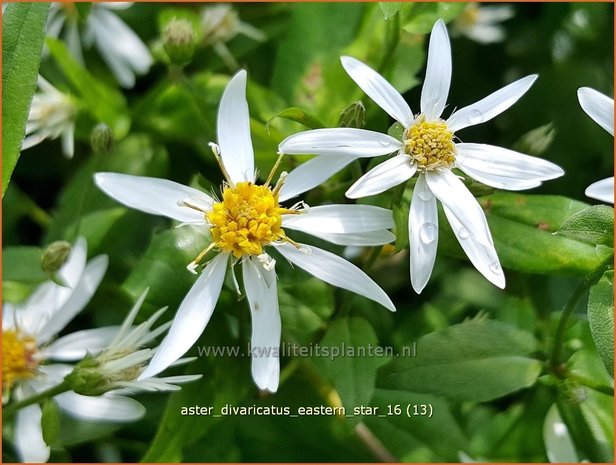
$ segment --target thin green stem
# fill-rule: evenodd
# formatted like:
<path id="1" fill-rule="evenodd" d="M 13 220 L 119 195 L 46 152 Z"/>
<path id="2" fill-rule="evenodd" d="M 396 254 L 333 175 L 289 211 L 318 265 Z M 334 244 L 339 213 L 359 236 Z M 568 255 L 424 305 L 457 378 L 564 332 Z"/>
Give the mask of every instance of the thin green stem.
<path id="1" fill-rule="evenodd" d="M 51 398 L 57 395 L 68 391 L 71 389 L 69 383 L 64 381 L 59 384 L 48 389 L 40 392 L 32 396 L 3 408 L 3 417 L 9 418 L 19 410 L 23 408 L 40 402 L 46 399 Z"/>
<path id="2" fill-rule="evenodd" d="M 557 327 L 554 343 L 550 360 L 550 366 L 558 375 L 562 370 L 560 369 L 565 332 L 569 319 L 573 313 L 577 304 L 590 288 L 594 284 L 599 280 L 606 270 L 613 262 L 613 254 L 602 262 L 593 272 L 586 276 L 582 282 L 573 293 L 567 302 L 564 308 Z"/>
<path id="3" fill-rule="evenodd" d="M 81 227 L 84 207 L 89 196 L 91 191 L 92 182 L 88 182 L 85 186 L 81 196 L 77 212 L 77 220 L 76 222 L 72 240 L 71 242 L 75 242 L 79 236 L 80 231 Z M 93 172 L 96 173 L 99 169 L 101 165 L 104 154 L 100 153 L 95 155 L 95 158 L 93 168 Z"/>

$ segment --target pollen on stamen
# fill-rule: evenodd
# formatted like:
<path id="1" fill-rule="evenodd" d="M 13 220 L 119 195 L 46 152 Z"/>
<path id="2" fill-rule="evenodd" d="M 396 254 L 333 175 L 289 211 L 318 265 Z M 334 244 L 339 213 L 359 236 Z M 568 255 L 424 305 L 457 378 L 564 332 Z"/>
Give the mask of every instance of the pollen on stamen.
<path id="1" fill-rule="evenodd" d="M 455 160 L 455 153 L 454 134 L 449 129 L 444 121 L 440 120 L 428 122 L 422 114 L 416 120 L 406 131 L 404 137 L 404 152 L 411 156 L 419 169 L 423 171 L 432 170 L 441 167 L 451 167 Z"/>
<path id="2" fill-rule="evenodd" d="M 2 381 L 3 393 L 8 392 L 17 381 L 23 380 L 31 378 L 35 375 L 38 365 L 38 361 L 36 357 L 36 342 L 34 338 L 19 331 L 15 330 L 4 330 L 2 336 Z"/>

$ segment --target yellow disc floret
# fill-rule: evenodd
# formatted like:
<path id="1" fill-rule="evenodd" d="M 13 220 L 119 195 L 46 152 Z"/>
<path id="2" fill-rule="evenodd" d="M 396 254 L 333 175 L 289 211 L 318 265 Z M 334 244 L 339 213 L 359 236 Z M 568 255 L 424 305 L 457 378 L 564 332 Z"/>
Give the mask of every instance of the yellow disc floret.
<path id="1" fill-rule="evenodd" d="M 286 237 L 282 228 L 282 215 L 295 212 L 279 206 L 277 190 L 273 190 L 268 186 L 259 186 L 249 182 L 241 182 L 232 187 L 224 187 L 222 201 L 213 205 L 213 209 L 205 215 L 211 226 L 211 232 L 214 243 L 222 250 L 231 253 L 237 258 L 247 255 L 259 255 L 263 253 L 263 246 L 275 241 Z"/>
<path id="2" fill-rule="evenodd" d="M 418 166 L 420 170 L 425 171 L 440 167 L 450 167 L 455 162 L 455 146 L 453 140 L 453 132 L 449 130 L 446 123 L 442 120 L 427 122 L 423 116 L 420 116 L 413 125 L 410 126 L 405 133 L 404 148 L 405 153 L 411 156 Z"/>
<path id="3" fill-rule="evenodd" d="M 2 377 L 3 391 L 5 392 L 10 389 L 16 381 L 27 379 L 33 377 L 36 372 L 38 362 L 35 357 L 36 351 L 36 342 L 34 338 L 15 330 L 5 330 L 2 334 Z"/>

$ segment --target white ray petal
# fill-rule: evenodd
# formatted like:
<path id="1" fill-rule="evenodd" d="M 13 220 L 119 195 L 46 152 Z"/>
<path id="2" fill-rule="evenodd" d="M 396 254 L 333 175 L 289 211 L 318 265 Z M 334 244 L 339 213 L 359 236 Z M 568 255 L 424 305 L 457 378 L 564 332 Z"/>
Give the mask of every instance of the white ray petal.
<path id="1" fill-rule="evenodd" d="M 505 287 L 505 277 L 490 235 L 488 238 L 489 244 L 473 235 L 466 235 L 464 227 L 455 214 L 445 206 L 442 207 L 455 235 L 462 248 L 473 265 L 483 276 L 496 286 L 502 289 Z"/>
<path id="2" fill-rule="evenodd" d="M 348 74 L 367 95 L 394 119 L 407 128 L 413 122 L 413 115 L 409 106 L 397 90 L 377 72 L 357 59 L 347 56 L 342 56 L 341 61 L 342 65 Z"/>
<path id="3" fill-rule="evenodd" d="M 254 160 L 254 156 L 250 130 L 250 119 L 248 105 L 246 98 L 246 70 L 241 70 L 230 80 L 224 92 L 219 105 L 217 124 L 218 143 L 220 147 L 222 161 L 233 183 L 245 181 L 255 182 Z"/>
<path id="4" fill-rule="evenodd" d="M 417 169 L 417 165 L 413 163 L 411 157 L 407 155 L 396 155 L 373 168 L 357 180 L 345 193 L 346 197 L 351 198 L 359 198 L 377 194 L 406 181 L 414 175 Z"/>
<path id="5" fill-rule="evenodd" d="M 506 110 L 519 100 L 530 88 L 539 75 L 529 75 L 514 82 L 498 90 L 479 101 L 471 105 L 462 108 L 456 111 L 448 118 L 447 123 L 449 129 L 454 132 L 470 126 L 476 125 L 488 121 Z"/>
<path id="6" fill-rule="evenodd" d="M 583 109 L 591 118 L 612 135 L 614 135 L 614 100 L 591 88 L 583 87 L 578 89 L 577 93 L 580 104 Z"/>
<path id="7" fill-rule="evenodd" d="M 491 238 L 484 213 L 478 202 L 460 180 L 460 179 L 447 169 L 435 170 L 426 172 L 425 177 L 428 185 L 430 189 L 440 202 L 452 212 L 457 218 L 461 226 L 461 231 L 456 231 L 456 234 L 464 235 L 469 234 L 487 245 L 491 245 Z"/>
<path id="8" fill-rule="evenodd" d="M 141 418 L 145 415 L 146 411 L 145 407 L 136 400 L 126 397 L 109 394 L 96 397 L 79 395 L 73 392 L 67 392 L 54 397 L 60 408 L 72 416 L 76 418 L 89 421 L 112 422 L 128 422 L 135 421 Z"/>
<path id="9" fill-rule="evenodd" d="M 41 329 L 36 340 L 40 343 L 46 342 L 61 331 L 86 305 L 95 293 L 106 271 L 108 263 L 108 257 L 104 254 L 91 260 L 87 265 L 81 278 L 70 296 L 58 311 L 54 313 Z"/>
<path id="10" fill-rule="evenodd" d="M 543 181 L 557 178 L 564 174 L 564 170 L 555 164 L 543 159 L 526 155 L 510 150 L 499 147 L 482 144 L 462 143 L 456 145 L 457 152 L 456 157 L 456 166 L 479 181 L 494 187 L 508 189 L 508 183 L 512 183 L 513 191 L 517 187 L 527 184 L 531 187 L 538 185 Z"/>
<path id="11" fill-rule="evenodd" d="M 108 347 L 119 330 L 120 326 L 109 326 L 98 328 L 78 331 L 62 337 L 53 342 L 42 351 L 46 358 L 50 358 L 56 360 L 69 361 L 82 359 L 87 353 L 96 354 Z"/>
<path id="12" fill-rule="evenodd" d="M 372 231 L 357 233 L 345 233 L 341 234 L 323 233 L 319 233 L 318 237 L 334 244 L 348 246 L 375 246 L 387 244 L 393 242 L 395 239 L 395 235 L 387 230 L 375 230 L 377 231 Z"/>
<path id="13" fill-rule="evenodd" d="M 256 264 L 253 259 L 247 259 L 242 264 L 244 284 L 252 318 L 251 353 L 252 376 L 257 386 L 262 390 L 276 392 L 278 388 L 280 371 L 279 350 L 281 339 L 281 321 L 279 312 L 276 277 L 275 269 L 266 270 L 260 264 Z"/>
<path id="14" fill-rule="evenodd" d="M 201 206 L 211 206 L 214 201 L 210 196 L 196 189 L 165 179 L 129 175 L 117 173 L 102 172 L 94 174 L 94 180 L 97 186 L 109 196 L 126 206 L 148 213 L 167 217 L 184 223 L 199 222 L 204 222 L 203 213 L 192 208 L 182 205 L 183 199 L 195 199 L 195 203 Z"/>
<path id="15" fill-rule="evenodd" d="M 215 307 L 223 285 L 229 254 L 220 253 L 208 264 L 180 305 L 170 330 L 147 367 L 141 374 L 138 379 L 146 379 L 154 376 L 162 371 L 188 351 L 201 335 L 207 325 Z"/>
<path id="16" fill-rule="evenodd" d="M 318 186 L 335 174 L 343 169 L 357 158 L 353 156 L 346 156 L 342 155 L 337 157 L 325 156 L 317 156 L 303 163 L 289 173 L 284 184 L 279 193 L 279 200 L 284 201 L 310 190 Z"/>
<path id="17" fill-rule="evenodd" d="M 23 408 L 17 412 L 15 420 L 14 443 L 17 455 L 20 461 L 28 463 L 44 463 L 49 459 L 50 453 L 50 449 L 43 439 L 41 422 L 42 416 L 42 412 L 39 404 L 35 404 Z"/>
<path id="18" fill-rule="evenodd" d="M 342 258 L 330 252 L 311 246 L 300 244 L 301 250 L 287 243 L 275 247 L 289 261 L 321 280 L 338 287 L 343 288 L 372 300 L 382 305 L 391 311 L 395 311 L 395 306 L 385 292 L 369 277 L 359 268 Z"/>
<path id="19" fill-rule="evenodd" d="M 430 38 L 428 53 L 426 74 L 421 94 L 421 111 L 426 117 L 429 122 L 441 116 L 446 104 L 451 80 L 452 68 L 452 61 L 450 43 L 446 26 L 440 18 L 433 27 Z"/>
<path id="20" fill-rule="evenodd" d="M 431 275 L 435 263 L 438 240 L 438 217 L 436 199 L 426 183 L 425 176 L 420 175 L 415 186 L 411 202 L 408 223 L 410 252 L 409 256 L 411 283 L 414 290 L 419 294 L 425 287 Z"/>
<path id="21" fill-rule="evenodd" d="M 370 157 L 384 155 L 395 152 L 402 147 L 402 143 L 389 135 L 363 129 L 349 128 L 325 128 L 301 132 L 288 137 L 278 146 L 281 153 L 293 155 L 298 154 L 310 154 L 335 156 Z"/>
<path id="22" fill-rule="evenodd" d="M 546 453 L 550 463 L 577 463 L 580 461 L 575 446 L 568 429 L 559 412 L 556 403 L 549 409 L 544 421 L 543 428 L 543 436 Z"/>
<path id="23" fill-rule="evenodd" d="M 585 190 L 585 195 L 591 198 L 599 200 L 603 202 L 610 203 L 614 204 L 614 177 L 610 177 L 593 183 Z"/>
<path id="24" fill-rule="evenodd" d="M 381 229 L 388 229 L 394 227 L 393 216 L 391 210 L 370 205 L 328 205 L 312 207 L 305 213 L 301 214 L 283 216 L 283 227 L 303 231 L 316 236 L 322 233 L 331 233 L 335 234 L 373 231 Z"/>

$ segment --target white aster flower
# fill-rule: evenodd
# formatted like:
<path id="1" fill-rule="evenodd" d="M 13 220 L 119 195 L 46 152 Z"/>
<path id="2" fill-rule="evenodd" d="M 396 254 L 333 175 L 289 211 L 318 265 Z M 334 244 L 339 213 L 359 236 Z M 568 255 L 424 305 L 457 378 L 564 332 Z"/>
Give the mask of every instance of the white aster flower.
<path id="1" fill-rule="evenodd" d="M 152 330 L 155 323 L 167 309 L 167 307 L 160 309 L 144 322 L 137 326 L 132 326 L 148 291 L 142 293 L 120 327 L 110 327 L 109 331 L 113 331 L 114 337 L 100 353 L 90 351 L 88 356 L 81 362 L 77 366 L 66 379 L 78 393 L 88 395 L 99 395 L 109 391 L 116 395 L 146 391 L 175 391 L 181 388 L 177 385 L 199 379 L 203 375 L 186 375 L 163 377 L 152 377 L 144 379 L 137 379 L 142 373 L 158 348 L 150 348 L 146 346 L 166 331 L 171 326 L 171 322 L 165 323 Z M 174 365 L 186 363 L 194 359 L 186 358 L 177 361 Z"/>
<path id="2" fill-rule="evenodd" d="M 508 20 L 514 16 L 514 11 L 511 5 L 494 5 L 486 6 L 473 2 L 468 4 L 460 15 L 456 17 L 452 24 L 453 28 L 452 35 L 461 35 L 479 43 L 486 44 L 500 42 L 505 39 L 505 30 L 499 23 Z"/>
<path id="3" fill-rule="evenodd" d="M 61 92 L 40 75 L 37 80 L 38 90 L 33 97 L 26 127 L 26 136 L 23 141 L 21 150 L 25 150 L 34 146 L 47 139 L 54 139 L 61 137 L 63 154 L 68 158 L 72 158 L 74 154 L 74 137 L 77 108 L 75 104 L 69 96 Z"/>
<path id="4" fill-rule="evenodd" d="M 151 55 L 147 47 L 131 28 L 124 22 L 119 17 L 114 11 L 126 9 L 132 6 L 133 2 L 100 2 L 92 4 L 87 20 L 84 38 L 84 44 L 89 47 L 94 45 L 119 82 L 123 87 L 130 88 L 134 86 L 136 75 L 146 74 L 153 62 Z M 72 3 L 53 3 L 49 14 L 47 26 L 47 35 L 58 38 L 64 30 L 62 35 L 73 55 L 84 66 L 82 41 L 78 25 L 78 16 Z"/>
<path id="5" fill-rule="evenodd" d="M 475 267 L 491 282 L 502 289 L 505 285 L 505 279 L 482 208 L 452 169 L 457 168 L 478 181 L 497 188 L 520 190 L 539 186 L 542 181 L 559 177 L 564 173 L 561 168 L 550 162 L 502 148 L 483 144 L 457 142 L 454 132 L 490 120 L 514 104 L 530 87 L 538 76 L 531 75 L 514 82 L 473 104 L 455 111 L 445 121 L 441 116 L 446 105 L 451 75 L 451 51 L 445 24 L 440 19 L 433 28 L 429 45 L 426 76 L 421 95 L 421 112 L 415 116 L 399 93 L 379 73 L 352 57 L 341 57 L 343 67 L 368 96 L 405 128 L 402 142 L 388 135 L 361 129 L 340 128 L 311 130 L 291 136 L 280 143 L 279 152 L 287 154 L 314 154 L 319 155 L 289 174 L 289 179 L 300 177 L 304 180 L 303 190 L 314 186 L 312 179 L 324 180 L 356 158 L 378 156 L 397 152 L 394 156 L 372 169 L 351 186 L 346 194 L 350 199 L 378 194 L 417 175 L 409 216 L 411 283 L 416 292 L 421 292 L 429 280 L 435 260 L 438 240 L 437 198 L 441 203 L 446 216 L 461 246 Z"/>
<path id="6" fill-rule="evenodd" d="M 218 114 L 218 145 L 212 144 L 217 159 L 226 178 L 220 202 L 203 192 L 168 180 L 111 173 L 96 173 L 95 178 L 96 185 L 107 194 L 125 205 L 150 213 L 166 216 L 182 223 L 203 226 L 212 234 L 212 243 L 188 266 L 193 273 L 202 258 L 211 250 L 217 250 L 216 255 L 207 265 L 181 304 L 169 332 L 147 368 L 138 379 L 144 379 L 159 373 L 186 352 L 199 337 L 207 325 L 220 294 L 228 265 L 241 264 L 245 290 L 252 315 L 252 332 L 251 343 L 253 350 L 252 377 L 259 388 L 273 392 L 277 391 L 280 368 L 278 354 L 281 336 L 281 323 L 278 306 L 276 262 L 265 249 L 269 246 L 292 263 L 328 283 L 346 289 L 373 300 L 393 311 L 393 303 L 379 286 L 357 267 L 334 254 L 319 248 L 294 242 L 286 234 L 285 229 L 302 231 L 340 245 L 380 245 L 393 241 L 393 236 L 387 229 L 393 227 L 392 213 L 388 210 L 368 205 L 330 205 L 310 208 L 300 202 L 289 209 L 278 204 L 291 196 L 285 193 L 284 172 L 275 188 L 270 186 L 273 171 L 264 185 L 256 184 L 248 108 L 245 95 L 246 71 L 240 71 L 230 81 L 222 97 Z"/>
<path id="7" fill-rule="evenodd" d="M 577 93 L 580 104 L 582 108 L 592 119 L 613 136 L 614 134 L 614 100 L 604 95 L 593 89 L 586 87 L 578 89 Z M 592 183 L 585 191 L 585 195 L 591 198 L 614 204 L 614 176 Z"/>
<path id="8" fill-rule="evenodd" d="M 202 12 L 201 17 L 204 33 L 204 41 L 206 45 L 211 45 L 215 51 L 230 69 L 237 69 L 238 65 L 237 62 L 225 44 L 236 36 L 240 34 L 259 42 L 264 42 L 267 38 L 263 32 L 251 25 L 240 20 L 237 12 L 232 5 L 226 4 L 218 4 L 205 7 Z"/>
<path id="9" fill-rule="evenodd" d="M 80 331 L 52 340 L 86 305 L 96 290 L 107 268 L 107 256 L 98 256 L 86 264 L 87 246 L 85 239 L 79 238 L 65 263 L 57 273 L 57 277 L 67 286 L 61 286 L 50 280 L 37 287 L 26 301 L 18 304 L 4 303 L 2 317 L 2 359 L 3 403 L 11 400 L 20 401 L 43 389 L 57 383 L 60 365 L 44 363 L 51 359 L 66 360 L 76 360 L 82 358 L 88 350 L 99 350 L 108 344 L 111 334 L 108 329 L 101 329 Z M 49 449 L 43 440 L 40 423 L 41 419 L 41 408 L 36 404 L 20 409 L 16 414 L 14 443 L 20 459 L 27 462 L 45 462 L 49 456 Z M 79 410 L 79 397 L 72 393 L 64 393 L 56 398 L 61 407 L 69 407 L 70 411 Z M 102 400 L 96 408 L 102 413 L 114 406 Z"/>

